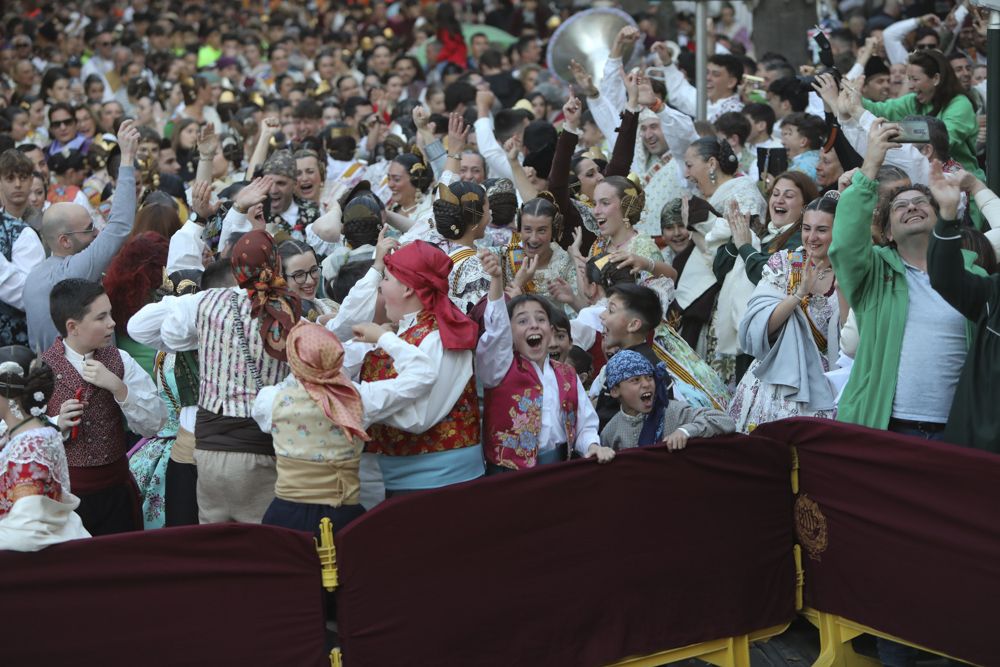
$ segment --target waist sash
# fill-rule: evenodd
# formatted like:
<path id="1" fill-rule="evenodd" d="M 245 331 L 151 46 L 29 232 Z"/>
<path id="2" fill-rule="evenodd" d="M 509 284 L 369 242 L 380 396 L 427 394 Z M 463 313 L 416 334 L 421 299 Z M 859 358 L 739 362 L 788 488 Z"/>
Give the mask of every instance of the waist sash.
<path id="1" fill-rule="evenodd" d="M 257 423 L 251 418 L 230 417 L 216 414 L 199 407 L 197 415 L 195 436 L 196 440 L 195 450 L 236 452 L 275 456 L 271 434 L 261 432 Z"/>
<path id="2" fill-rule="evenodd" d="M 173 446 L 171 450 L 170 459 L 178 463 L 190 464 L 194 464 L 193 452 L 196 444 L 195 435 L 181 426 L 178 430 Z"/>
<path id="3" fill-rule="evenodd" d="M 337 507 L 344 505 L 355 505 L 359 503 L 360 489 L 359 469 L 361 456 L 345 460 L 319 462 L 283 457 L 276 458 L 277 478 L 275 485 L 275 496 L 288 501 Z"/>

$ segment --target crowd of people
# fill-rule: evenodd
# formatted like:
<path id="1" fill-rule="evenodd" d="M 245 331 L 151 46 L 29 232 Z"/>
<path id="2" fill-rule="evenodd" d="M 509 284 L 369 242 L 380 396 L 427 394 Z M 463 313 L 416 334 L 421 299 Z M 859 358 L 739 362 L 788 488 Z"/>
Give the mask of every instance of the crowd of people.
<path id="1" fill-rule="evenodd" d="M 528 0 L 487 4 L 287 3 L 208 8 L 195 3 L 86 1 L 77 4 L 4 6 L 0 36 L 0 415 L 6 428 L 0 459 L 0 548 L 33 549 L 74 537 L 209 522 L 263 522 L 315 532 L 324 515 L 339 529 L 385 498 L 581 457 L 612 466 L 617 451 L 665 442 L 669 448 L 797 415 L 828 418 L 996 452 L 1000 440 L 989 365 L 997 347 L 1000 202 L 985 185 L 985 20 L 978 7 L 887 1 L 871 14 L 847 1 L 827 19 L 815 62 L 791 62 L 779 53 L 753 53 L 752 29 L 724 2 L 709 32 L 705 119 L 697 119 L 694 20 L 681 11 L 669 35 L 659 32 L 655 6 L 616 34 L 602 71 L 551 72 L 544 63 L 552 31 L 574 8 Z"/>

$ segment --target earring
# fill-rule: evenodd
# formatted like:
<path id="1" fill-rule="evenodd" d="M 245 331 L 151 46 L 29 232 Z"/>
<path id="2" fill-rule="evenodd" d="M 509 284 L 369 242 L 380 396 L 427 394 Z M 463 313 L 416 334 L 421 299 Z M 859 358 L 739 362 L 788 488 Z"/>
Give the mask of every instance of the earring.
<path id="1" fill-rule="evenodd" d="M 715 168 L 709 171 L 709 178 L 712 184 L 715 184 L 717 180 Z"/>
<path id="2" fill-rule="evenodd" d="M 14 400 L 9 400 L 9 409 L 13 417 L 17 419 L 25 419 L 25 416 L 20 407 L 18 403 Z"/>

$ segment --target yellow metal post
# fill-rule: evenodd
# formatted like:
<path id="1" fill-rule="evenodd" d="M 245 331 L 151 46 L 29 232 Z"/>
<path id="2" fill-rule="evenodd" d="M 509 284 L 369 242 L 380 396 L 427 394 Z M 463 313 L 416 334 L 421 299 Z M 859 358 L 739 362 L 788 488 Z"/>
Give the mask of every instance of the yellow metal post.
<path id="1" fill-rule="evenodd" d="M 320 539 L 315 543 L 321 564 L 322 584 L 330 593 L 338 586 L 338 575 L 336 563 L 336 552 L 333 537 L 333 528 L 330 519 L 324 517 L 320 524 Z"/>

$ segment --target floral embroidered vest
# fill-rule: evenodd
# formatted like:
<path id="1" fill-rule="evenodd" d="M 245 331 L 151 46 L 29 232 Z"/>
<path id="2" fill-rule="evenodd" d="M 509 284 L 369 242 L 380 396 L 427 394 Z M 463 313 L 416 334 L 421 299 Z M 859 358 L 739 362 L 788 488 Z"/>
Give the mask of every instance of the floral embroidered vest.
<path id="1" fill-rule="evenodd" d="M 48 404 L 48 416 L 57 417 L 60 408 L 65 401 L 75 398 L 76 389 L 83 388 L 82 399 L 87 405 L 84 410 L 76 439 L 67 441 L 65 445 L 67 461 L 70 467 L 91 467 L 107 465 L 116 461 L 126 455 L 125 422 L 121 409 L 110 392 L 84 382 L 81 376 L 66 357 L 62 337 L 57 337 L 55 342 L 43 355 L 43 359 L 51 368 L 55 376 L 55 387 Z M 116 347 L 110 346 L 95 351 L 93 359 L 100 362 L 119 378 L 124 378 L 124 366 L 121 355 Z"/>
<path id="2" fill-rule="evenodd" d="M 368 429 L 370 439 L 365 450 L 391 456 L 407 456 L 465 448 L 480 444 L 480 416 L 474 376 L 472 377 L 448 415 L 429 430 L 419 434 L 406 432 L 383 424 L 373 424 Z M 384 350 L 377 349 L 367 353 L 363 362 L 360 376 L 362 381 L 368 382 L 396 378 L 397 374 L 391 358 Z M 425 337 L 437 329 L 435 315 L 423 310 L 418 316 L 415 324 L 400 335 L 401 339 L 418 347 Z M 438 381 L 449 381 L 446 377 Z"/>
<path id="3" fill-rule="evenodd" d="M 514 360 L 503 381 L 496 387 L 485 390 L 484 401 L 485 408 L 484 431 L 487 435 L 484 444 L 484 453 L 487 461 L 495 465 L 513 469 L 531 468 L 536 466 L 541 428 L 543 397 L 543 386 L 533 365 L 515 352 Z M 572 452 L 576 436 L 576 422 L 578 411 L 577 377 L 573 368 L 566 364 L 549 360 L 559 384 L 559 405 L 565 431 L 567 435 L 568 452 Z"/>

